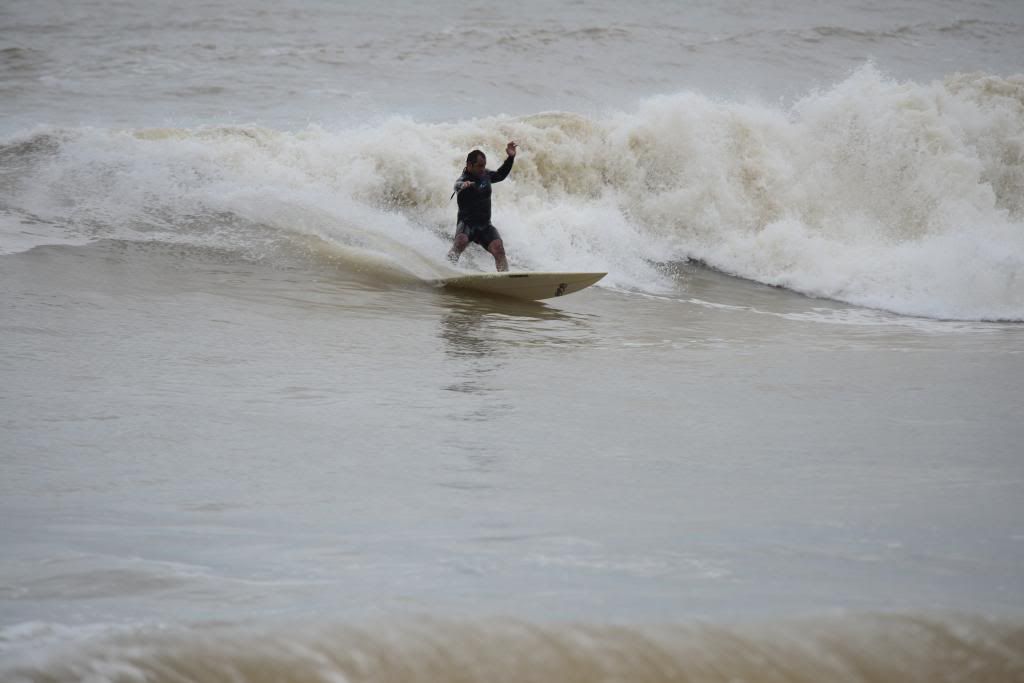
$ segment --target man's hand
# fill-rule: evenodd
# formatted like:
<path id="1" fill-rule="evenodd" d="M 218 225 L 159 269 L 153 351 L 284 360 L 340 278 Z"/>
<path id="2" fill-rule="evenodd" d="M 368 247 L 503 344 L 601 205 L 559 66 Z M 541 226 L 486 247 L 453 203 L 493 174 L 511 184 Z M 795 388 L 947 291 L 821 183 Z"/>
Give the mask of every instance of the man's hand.
<path id="1" fill-rule="evenodd" d="M 507 156 L 511 157 L 515 157 L 517 152 L 517 143 L 514 141 L 510 141 L 506 147 L 506 152 Z"/>
<path id="2" fill-rule="evenodd" d="M 465 181 L 461 184 L 460 191 L 466 189 L 475 185 L 475 182 L 471 181 Z"/>

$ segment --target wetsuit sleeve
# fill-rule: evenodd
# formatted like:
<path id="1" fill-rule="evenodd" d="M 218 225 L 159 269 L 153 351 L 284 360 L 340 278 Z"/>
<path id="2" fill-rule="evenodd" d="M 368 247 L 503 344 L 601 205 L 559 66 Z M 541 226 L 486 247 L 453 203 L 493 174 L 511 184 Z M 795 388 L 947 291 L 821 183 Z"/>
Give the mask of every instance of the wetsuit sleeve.
<path id="1" fill-rule="evenodd" d="M 492 183 L 500 182 L 506 178 L 511 171 L 514 161 L 514 157 L 508 156 L 502 165 L 495 171 L 490 171 L 490 178 Z"/>
<path id="2" fill-rule="evenodd" d="M 464 174 L 455 181 L 453 188 L 453 195 L 461 193 L 462 189 L 462 184 L 468 180 L 472 180 L 471 178 L 467 178 L 465 174 Z M 476 185 L 475 180 L 472 185 L 465 189 L 475 189 Z"/>

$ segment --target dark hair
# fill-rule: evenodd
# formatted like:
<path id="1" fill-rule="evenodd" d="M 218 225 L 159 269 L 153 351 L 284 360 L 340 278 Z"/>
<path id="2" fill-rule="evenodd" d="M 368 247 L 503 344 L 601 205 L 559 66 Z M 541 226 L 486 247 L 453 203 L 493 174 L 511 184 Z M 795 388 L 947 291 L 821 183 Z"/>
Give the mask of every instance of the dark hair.
<path id="1" fill-rule="evenodd" d="M 467 155 L 466 164 L 467 167 L 482 158 L 486 158 L 484 153 L 480 149 L 475 149 Z"/>

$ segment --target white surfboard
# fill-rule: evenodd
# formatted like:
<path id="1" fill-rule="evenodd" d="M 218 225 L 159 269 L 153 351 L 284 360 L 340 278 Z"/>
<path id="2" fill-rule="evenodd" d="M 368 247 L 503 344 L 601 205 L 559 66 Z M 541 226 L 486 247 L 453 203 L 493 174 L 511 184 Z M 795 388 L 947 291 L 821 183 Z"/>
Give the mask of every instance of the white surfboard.
<path id="1" fill-rule="evenodd" d="M 608 273 L 584 272 L 497 272 L 463 275 L 439 279 L 438 283 L 448 288 L 470 290 L 490 294 L 529 300 L 539 300 L 561 296 L 581 290 L 597 282 Z"/>

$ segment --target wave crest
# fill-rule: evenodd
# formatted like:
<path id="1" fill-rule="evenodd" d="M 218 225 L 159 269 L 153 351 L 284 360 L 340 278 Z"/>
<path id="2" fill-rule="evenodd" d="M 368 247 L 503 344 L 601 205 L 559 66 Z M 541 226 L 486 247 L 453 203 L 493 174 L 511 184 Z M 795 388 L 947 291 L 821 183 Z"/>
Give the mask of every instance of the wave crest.
<path id="1" fill-rule="evenodd" d="M 780 623 L 757 626 L 665 626 L 545 625 L 514 621 L 463 622 L 422 620 L 417 623 L 366 628 L 298 625 L 279 629 L 216 625 L 161 629 L 112 627 L 106 635 L 94 625 L 80 630 L 36 624 L 11 627 L 2 634 L 7 663 L 0 672 L 8 681 L 181 681 L 185 680 L 286 681 L 493 681 L 623 680 L 654 683 L 665 681 L 722 682 L 886 682 L 997 681 L 1004 683 L 1024 680 L 1024 628 L 1017 624 L 962 617 L 941 619 L 906 615 L 896 615 Z"/>

